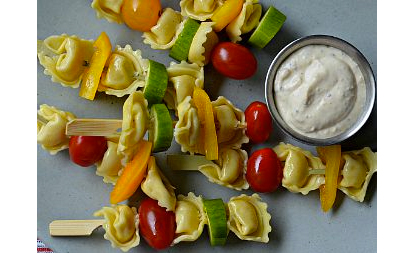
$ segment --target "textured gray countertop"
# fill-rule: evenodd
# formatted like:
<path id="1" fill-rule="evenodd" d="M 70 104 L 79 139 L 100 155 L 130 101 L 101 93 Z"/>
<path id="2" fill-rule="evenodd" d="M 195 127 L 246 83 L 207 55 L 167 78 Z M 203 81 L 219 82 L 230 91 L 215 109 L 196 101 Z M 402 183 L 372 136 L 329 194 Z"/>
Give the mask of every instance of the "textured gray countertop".
<path id="1" fill-rule="evenodd" d="M 282 187 L 272 194 L 259 194 L 268 205 L 268 209 L 272 216 L 271 223 L 270 243 L 264 244 L 240 240 L 231 232 L 224 247 L 210 247 L 207 228 L 197 242 L 183 243 L 165 250 L 169 252 L 237 252 L 241 251 L 282 252 L 360 252 L 364 253 L 376 252 L 377 206 L 376 174 L 370 183 L 366 199 L 363 203 L 355 202 L 339 191 L 333 210 L 328 213 L 322 213 L 317 190 L 306 196 L 291 193 Z M 205 88 L 213 100 L 220 95 L 224 95 L 243 111 L 253 100 L 265 101 L 264 94 L 265 76 L 269 65 L 279 50 L 294 39 L 313 34 L 325 34 L 339 37 L 353 44 L 366 56 L 376 76 L 377 65 L 376 0 L 283 0 L 277 1 L 259 0 L 265 10 L 271 4 L 287 15 L 287 20 L 282 29 L 266 48 L 262 50 L 252 49 L 259 62 L 258 72 L 251 78 L 243 81 L 231 80 L 217 74 L 210 65 L 205 67 Z M 57 253 L 72 252 L 121 252 L 120 250 L 111 248 L 110 243 L 103 238 L 104 231 L 100 228 L 89 237 L 67 238 L 49 237 L 48 224 L 54 219 L 93 219 L 92 213 L 105 205 L 109 205 L 109 196 L 112 186 L 102 182 L 102 178 L 96 175 L 93 167 L 86 169 L 77 166 L 71 162 L 67 151 L 63 151 L 54 156 L 50 155 L 38 145 L 37 155 L 38 159 L 38 214 L 37 227 L 38 237 Z M 87 39 L 94 39 L 104 30 L 109 36 L 113 45 L 131 44 L 134 49 L 141 49 L 144 57 L 158 61 L 167 66 L 172 60 L 168 55 L 168 51 L 157 51 L 142 43 L 141 33 L 103 19 L 97 19 L 89 1 L 81 0 L 38 0 L 38 24 L 37 39 L 43 39 L 51 35 L 58 35 L 64 33 Z M 37 88 L 37 106 L 45 103 L 72 112 L 79 117 L 98 118 L 121 118 L 124 98 L 118 98 L 99 93 L 93 102 L 80 98 L 77 89 L 66 88 L 51 82 L 50 77 L 43 74 L 43 68 L 38 62 Z M 238 192 L 209 182 L 200 172 L 170 172 L 166 165 L 166 153 L 177 153 L 181 150 L 175 142 L 167 152 L 156 154 L 157 162 L 176 189 L 177 194 L 191 191 L 210 199 L 220 197 L 225 201 L 241 193 L 252 194 L 252 191 Z M 342 144 L 345 149 L 359 149 L 366 145 L 376 149 L 376 104 L 371 118 L 361 131 L 352 139 Z M 282 141 L 309 148 L 287 137 L 274 124 L 274 130 L 270 139 L 264 144 L 251 146 L 251 152 L 262 147 L 272 147 Z M 140 245 L 129 252 L 149 252 L 153 251 L 142 238 Z M 179 11 L 179 1 L 162 1 L 163 7 L 172 7 Z"/>

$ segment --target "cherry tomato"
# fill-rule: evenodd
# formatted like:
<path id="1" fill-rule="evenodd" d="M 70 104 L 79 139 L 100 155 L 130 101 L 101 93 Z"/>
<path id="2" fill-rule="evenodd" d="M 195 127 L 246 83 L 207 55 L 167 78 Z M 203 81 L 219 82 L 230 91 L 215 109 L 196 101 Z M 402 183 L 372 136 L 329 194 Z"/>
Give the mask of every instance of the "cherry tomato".
<path id="1" fill-rule="evenodd" d="M 140 233 L 144 238 L 149 245 L 154 248 L 159 250 L 164 249 L 170 246 L 174 238 L 176 227 L 175 218 L 175 214 L 171 211 L 167 211 L 166 208 L 160 207 L 157 202 L 157 201 L 150 198 L 147 198 L 141 202 L 139 209 L 139 229 Z"/>
<path id="2" fill-rule="evenodd" d="M 86 167 L 90 166 L 102 159 L 107 149 L 107 141 L 105 137 L 95 136 L 71 136 L 69 144 L 69 154 L 72 161 L 77 164 L 81 166 Z"/>
<path id="3" fill-rule="evenodd" d="M 255 143 L 260 143 L 266 141 L 269 137 L 272 131 L 272 119 L 267 107 L 264 103 L 258 101 L 254 101 L 248 106 L 245 111 L 245 116 L 247 124 L 247 129 L 246 133 L 250 140 Z"/>
<path id="4" fill-rule="evenodd" d="M 221 42 L 216 45 L 211 54 L 212 63 L 215 69 L 222 74 L 226 76 L 231 78 L 240 80 L 249 78 L 256 72 L 257 66 L 257 62 L 255 56 L 245 47 L 241 45 L 235 43 L 229 42 Z"/>
<path id="5" fill-rule="evenodd" d="M 157 22 L 160 15 L 161 9 L 161 5 L 160 0 L 124 0 L 123 4 L 121 8 L 121 14 L 122 18 L 128 27 L 132 29 L 144 32 L 150 31 L 150 28 L 154 26 Z"/>
<path id="6" fill-rule="evenodd" d="M 248 160 L 246 178 L 249 184 L 252 189 L 258 192 L 271 192 L 276 190 L 281 183 L 283 175 L 283 170 L 281 162 L 274 151 L 270 148 L 266 148 L 255 151 Z"/>

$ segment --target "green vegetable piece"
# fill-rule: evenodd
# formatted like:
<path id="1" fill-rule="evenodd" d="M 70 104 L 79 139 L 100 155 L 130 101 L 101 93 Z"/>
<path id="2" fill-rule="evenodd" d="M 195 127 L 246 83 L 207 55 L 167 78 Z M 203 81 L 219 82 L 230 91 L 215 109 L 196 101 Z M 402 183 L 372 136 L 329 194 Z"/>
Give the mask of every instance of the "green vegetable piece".
<path id="1" fill-rule="evenodd" d="M 261 49 L 265 47 L 271 40 L 281 28 L 284 23 L 286 19 L 285 15 L 272 6 L 271 5 L 261 20 L 258 26 L 249 38 L 248 43 Z"/>
<path id="2" fill-rule="evenodd" d="M 161 103 L 167 88 L 168 80 L 168 76 L 166 68 L 164 65 L 155 61 L 149 60 L 149 64 L 148 73 L 146 77 L 146 81 L 143 93 L 149 104 L 150 105 L 154 104 Z"/>
<path id="3" fill-rule="evenodd" d="M 172 120 L 169 112 L 165 104 L 153 104 L 150 110 L 150 120 L 149 135 L 149 139 L 153 144 L 153 152 L 158 152 L 167 150 L 171 145 L 173 137 L 173 129 Z"/>
<path id="4" fill-rule="evenodd" d="M 210 238 L 210 242 L 212 246 L 223 245 L 226 243 L 227 235 L 228 235 L 227 220 L 225 205 L 221 199 L 212 199 L 208 200 L 203 198 L 204 209 L 207 215 L 208 219 L 209 232 Z"/>
<path id="5" fill-rule="evenodd" d="M 188 57 L 190 47 L 194 37 L 200 25 L 198 22 L 192 19 L 188 18 L 184 25 L 182 32 L 179 35 L 175 43 L 172 47 L 170 51 L 169 56 L 180 62 L 181 61 L 186 61 Z"/>

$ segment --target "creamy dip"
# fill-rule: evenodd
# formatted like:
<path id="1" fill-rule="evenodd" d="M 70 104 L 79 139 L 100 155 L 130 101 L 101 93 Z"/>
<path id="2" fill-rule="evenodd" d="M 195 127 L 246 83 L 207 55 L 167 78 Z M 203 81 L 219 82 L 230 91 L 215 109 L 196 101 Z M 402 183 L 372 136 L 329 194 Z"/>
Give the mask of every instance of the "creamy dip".
<path id="1" fill-rule="evenodd" d="M 361 71 L 356 62 L 352 58 L 342 51 L 333 47 L 322 45 L 308 45 L 292 53 L 281 65 L 276 74 L 274 88 L 277 108 L 284 121 L 292 128 L 303 135 L 314 138 L 329 138 L 341 134 L 352 126 L 362 114 L 366 98 L 365 80 Z"/>

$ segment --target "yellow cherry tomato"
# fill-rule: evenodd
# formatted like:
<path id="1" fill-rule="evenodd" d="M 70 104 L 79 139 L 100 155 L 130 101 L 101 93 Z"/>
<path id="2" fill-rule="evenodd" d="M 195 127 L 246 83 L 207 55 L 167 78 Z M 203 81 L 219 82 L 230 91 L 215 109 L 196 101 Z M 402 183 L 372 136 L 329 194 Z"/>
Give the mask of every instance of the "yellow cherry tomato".
<path id="1" fill-rule="evenodd" d="M 123 4 L 121 8 L 121 13 L 123 20 L 126 24 L 126 25 L 132 29 L 144 32 L 149 31 L 157 22 L 160 15 L 161 9 L 161 5 L 160 0 L 124 0 Z"/>

